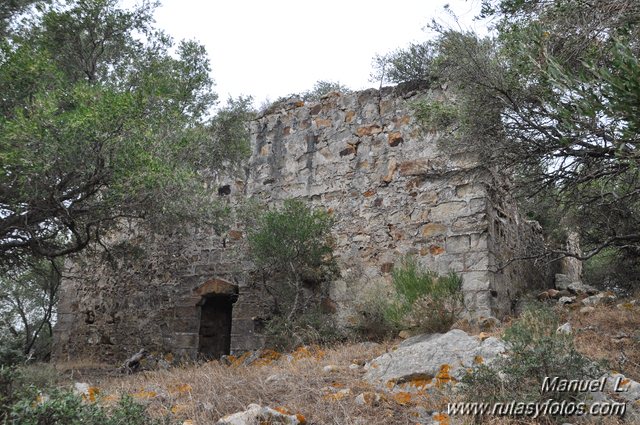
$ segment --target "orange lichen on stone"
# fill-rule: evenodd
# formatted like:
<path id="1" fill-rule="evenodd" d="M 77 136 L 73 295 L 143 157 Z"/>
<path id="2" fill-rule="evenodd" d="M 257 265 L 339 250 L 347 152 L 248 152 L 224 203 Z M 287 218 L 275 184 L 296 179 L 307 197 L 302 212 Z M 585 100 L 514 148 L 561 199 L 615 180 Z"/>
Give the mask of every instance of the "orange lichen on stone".
<path id="1" fill-rule="evenodd" d="M 347 390 L 342 390 L 335 393 L 331 393 L 323 395 L 323 399 L 332 401 L 336 401 L 344 399 L 346 397 L 351 394 L 351 391 Z"/>
<path id="2" fill-rule="evenodd" d="M 354 112 L 356 111 L 348 111 L 345 116 L 344 122 L 345 121 L 346 123 L 350 123 L 353 119 L 356 113 Z"/>
<path id="3" fill-rule="evenodd" d="M 158 394 L 154 391 L 150 391 L 142 390 L 131 394 L 134 398 L 145 399 L 155 398 Z"/>
<path id="4" fill-rule="evenodd" d="M 422 377 L 416 377 L 405 382 L 409 386 L 421 389 L 423 389 L 427 386 L 432 383 L 433 379 L 434 378 Z"/>
<path id="5" fill-rule="evenodd" d="M 438 424 L 443 425 L 449 425 L 450 423 L 449 417 L 447 414 L 443 413 L 438 413 L 433 416 L 433 420 L 437 422 Z"/>
<path id="6" fill-rule="evenodd" d="M 190 393 L 192 390 L 192 386 L 189 384 L 176 384 L 169 387 L 169 392 L 172 394 L 179 394 L 177 395 Z"/>
<path id="7" fill-rule="evenodd" d="M 376 194 L 376 191 L 371 189 L 366 191 L 363 194 L 363 196 L 368 197 L 370 197 Z"/>
<path id="8" fill-rule="evenodd" d="M 443 247 L 435 245 L 431 245 L 429 248 L 429 253 L 434 256 L 439 255 L 445 252 L 445 250 Z"/>
<path id="9" fill-rule="evenodd" d="M 252 353 L 248 351 L 246 352 L 245 352 L 241 355 L 237 357 L 231 356 L 229 356 L 229 360 L 231 361 L 231 365 L 235 367 L 237 367 L 241 366 L 244 362 L 251 354 Z"/>
<path id="10" fill-rule="evenodd" d="M 292 353 L 294 359 L 299 360 L 305 358 L 313 357 L 312 356 L 312 354 L 308 346 L 302 346 L 298 348 Z"/>
<path id="11" fill-rule="evenodd" d="M 253 365 L 262 366 L 268 365 L 278 360 L 282 357 L 282 354 L 270 349 L 266 349 L 261 352 L 259 357 L 256 361 L 252 363 Z"/>
<path id="12" fill-rule="evenodd" d="M 86 401 L 92 402 L 93 404 L 96 400 L 96 397 L 100 392 L 99 388 L 95 387 L 89 387 L 87 390 L 87 394 L 83 394 L 82 398 Z"/>
<path id="13" fill-rule="evenodd" d="M 474 363 L 477 364 L 483 364 L 484 362 L 484 360 L 482 356 L 478 355 L 477 354 L 474 358 Z"/>
<path id="14" fill-rule="evenodd" d="M 297 107 L 301 107 L 305 105 L 305 102 L 303 101 L 298 101 L 294 103 L 294 106 Z"/>
<path id="15" fill-rule="evenodd" d="M 412 398 L 412 397 L 411 393 L 407 392 L 398 392 L 393 395 L 393 400 L 397 403 L 401 405 L 405 405 L 411 402 Z"/>
<path id="16" fill-rule="evenodd" d="M 440 368 L 439 372 L 436 376 L 436 386 L 440 387 L 446 384 L 455 382 L 454 378 L 450 376 L 450 372 L 451 368 L 448 364 L 443 364 Z"/>
<path id="17" fill-rule="evenodd" d="M 184 412 L 188 409 L 188 406 L 184 404 L 177 404 L 173 406 L 172 406 L 170 410 L 174 415 L 178 415 Z"/>

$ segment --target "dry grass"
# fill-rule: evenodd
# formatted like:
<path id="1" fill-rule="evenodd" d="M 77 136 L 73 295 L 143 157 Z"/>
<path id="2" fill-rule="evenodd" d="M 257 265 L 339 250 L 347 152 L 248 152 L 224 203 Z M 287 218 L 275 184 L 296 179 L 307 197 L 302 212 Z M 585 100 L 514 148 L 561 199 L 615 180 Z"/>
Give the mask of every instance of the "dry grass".
<path id="1" fill-rule="evenodd" d="M 189 419 L 194 425 L 215 423 L 220 417 L 247 409 L 248 404 L 255 403 L 303 415 L 309 424 L 373 424 L 415 424 L 420 422 L 417 412 L 443 411 L 446 407 L 447 395 L 415 390 L 391 393 L 375 388 L 363 381 L 364 370 L 361 365 L 392 348 L 392 344 L 346 344 L 330 349 L 301 349 L 288 356 L 270 352 L 251 366 L 234 365 L 228 366 L 215 361 L 202 364 L 185 365 L 165 371 L 145 372 L 129 376 L 114 376 L 100 369 L 104 365 L 84 364 L 65 365 L 64 371 L 67 379 L 88 382 L 97 386 L 103 401 L 108 403 L 125 394 L 132 394 L 136 400 L 146 403 L 151 415 L 169 417 L 179 424 Z M 581 314 L 578 310 L 561 309 L 561 315 L 573 325 L 577 348 L 590 358 L 607 360 L 612 368 L 635 380 L 640 380 L 640 307 L 618 309 L 613 306 L 601 306 L 589 314 Z M 478 422 L 469 417 L 463 418 L 457 417 L 455 423 L 483 423 L 497 425 L 542 424 L 547 422 L 537 420 L 487 417 Z M 381 394 L 381 400 L 361 405 L 355 402 L 360 393 Z M 486 336 L 500 336 L 509 325 L 508 321 L 495 329 L 485 332 Z M 476 335 L 481 331 L 465 322 L 458 322 L 455 326 Z M 621 423 L 615 418 L 600 418 L 602 424 L 616 424 Z M 328 365 L 333 365 L 329 372 L 322 369 Z M 359 364 L 359 368 L 349 368 L 353 364 Z"/>
<path id="2" fill-rule="evenodd" d="M 358 394 L 380 392 L 362 380 L 363 368 L 349 369 L 350 364 L 362 364 L 385 351 L 386 346 L 365 344 L 351 344 L 332 349 L 297 350 L 292 357 L 283 356 L 275 361 L 276 355 L 250 366 L 227 366 L 215 361 L 200 365 L 190 365 L 165 371 L 147 372 L 131 376 L 108 379 L 99 386 L 103 395 L 133 394 L 136 399 L 148 401 L 150 412 L 155 415 L 171 415 L 180 420 L 192 419 L 195 424 L 215 423 L 222 416 L 244 410 L 249 404 L 254 403 L 275 408 L 283 408 L 293 413 L 302 414 L 309 424 L 415 424 L 417 420 L 416 409 L 420 407 L 427 411 L 443 408 L 444 398 L 435 401 L 424 392 L 417 391 L 383 395 L 381 401 L 363 405 L 357 404 L 355 400 Z M 327 365 L 335 366 L 331 371 L 322 370 Z"/>
<path id="3" fill-rule="evenodd" d="M 636 381 L 640 381 L 640 306 L 634 306 L 624 301 L 617 301 L 624 306 L 620 309 L 615 306 L 599 306 L 591 313 L 583 314 L 576 310 L 567 313 L 567 320 L 571 323 L 576 335 L 574 340 L 579 351 L 591 359 L 605 359 L 610 369 L 617 371 Z"/>

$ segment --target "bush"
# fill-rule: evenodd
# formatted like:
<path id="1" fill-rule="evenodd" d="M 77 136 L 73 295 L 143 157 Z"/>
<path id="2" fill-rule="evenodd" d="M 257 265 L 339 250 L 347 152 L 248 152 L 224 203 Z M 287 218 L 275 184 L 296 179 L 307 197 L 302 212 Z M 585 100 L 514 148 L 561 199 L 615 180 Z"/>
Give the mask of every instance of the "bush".
<path id="1" fill-rule="evenodd" d="M 380 285 L 376 285 L 366 288 L 361 296 L 362 302 L 358 308 L 359 317 L 353 329 L 357 335 L 365 340 L 371 340 L 382 341 L 390 337 L 399 330 L 388 318 L 389 300 L 390 294 L 388 290 Z"/>
<path id="2" fill-rule="evenodd" d="M 333 221 L 329 214 L 322 210 L 313 210 L 301 201 L 290 199 L 284 202 L 281 208 L 266 212 L 255 220 L 254 226 L 247 231 L 251 258 L 262 273 L 268 277 L 264 282 L 265 289 L 273 298 L 274 306 L 273 317 L 265 324 L 268 338 L 275 340 L 274 344 L 279 346 L 313 342 L 328 342 L 329 338 L 324 330 L 334 327 L 330 316 L 322 314 L 318 308 L 320 299 L 328 294 L 328 281 L 338 273 L 332 250 L 332 241 L 330 232 Z"/>
<path id="3" fill-rule="evenodd" d="M 464 378 L 463 392 L 470 401 L 485 402 L 543 402 L 549 399 L 558 401 L 578 399 L 579 393 L 563 392 L 544 393 L 542 386 L 545 377 L 576 380 L 595 379 L 601 376 L 601 368 L 576 351 L 571 335 L 555 332 L 560 323 L 558 318 L 551 308 L 535 304 L 527 307 L 518 320 L 505 331 L 504 339 L 510 349 L 508 357 L 499 359 L 490 366 L 481 366 Z"/>
<path id="4" fill-rule="evenodd" d="M 110 408 L 102 406 L 96 403 L 89 403 L 83 402 L 82 398 L 67 390 L 52 389 L 48 391 L 43 395 L 33 387 L 24 393 L 9 407 L 6 419 L 8 423 L 27 425 L 55 425 L 59 424 L 80 425 L 149 425 L 171 424 L 170 419 L 154 419 L 147 414 L 144 406 L 136 402 L 129 396 L 122 397 L 117 405 Z"/>
<path id="5" fill-rule="evenodd" d="M 454 273 L 443 276 L 439 276 L 434 272 L 422 269 L 414 257 L 406 257 L 402 261 L 400 266 L 394 269 L 392 276 L 396 294 L 384 313 L 386 318 L 394 327 L 399 329 L 403 328 L 423 332 L 446 332 L 456 320 L 462 308 L 463 300 L 461 289 L 462 285 L 462 278 Z"/>
<path id="6" fill-rule="evenodd" d="M 288 320 L 282 316 L 275 316 L 268 321 L 265 326 L 265 333 L 268 347 L 281 351 L 291 351 L 300 346 L 307 345 L 329 344 L 343 341 L 346 339 L 346 335 L 341 328 L 336 326 L 335 322 L 331 316 L 322 312 L 316 308 L 298 315 L 292 320 Z"/>
<path id="7" fill-rule="evenodd" d="M 443 276 L 439 276 L 434 272 L 422 269 L 414 257 L 405 257 L 392 273 L 393 286 L 391 290 L 378 286 L 371 287 L 362 296 L 363 301 L 359 308 L 361 316 L 355 327 L 355 332 L 368 339 L 384 339 L 401 330 L 408 330 L 418 333 L 447 332 L 456 320 L 463 307 L 462 284 L 462 278 L 454 273 Z"/>

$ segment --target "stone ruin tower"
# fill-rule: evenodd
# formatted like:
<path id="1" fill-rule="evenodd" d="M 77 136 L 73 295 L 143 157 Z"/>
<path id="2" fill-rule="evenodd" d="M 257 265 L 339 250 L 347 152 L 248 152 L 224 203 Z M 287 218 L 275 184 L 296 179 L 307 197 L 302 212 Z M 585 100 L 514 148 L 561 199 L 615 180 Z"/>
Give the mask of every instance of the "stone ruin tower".
<path id="1" fill-rule="evenodd" d="M 324 208 L 335 217 L 334 235 L 341 277 L 332 282 L 327 302 L 342 323 L 349 325 L 365 290 L 373 285 L 390 285 L 392 268 L 404 254 L 415 255 L 421 265 L 440 273 L 454 271 L 462 275 L 465 303 L 469 316 L 504 316 L 512 312 L 513 302 L 525 289 L 549 286 L 548 271 L 537 269 L 531 262 L 517 261 L 500 268 L 508 259 L 539 249 L 543 242 L 539 226 L 520 217 L 505 182 L 469 155 L 448 153 L 438 142 L 440 133 L 423 129 L 414 119 L 411 104 L 420 98 L 438 99 L 438 91 L 403 85 L 346 94 L 331 93 L 318 102 L 290 101 L 272 109 L 251 123 L 251 153 L 243 176 L 218 178 L 211 190 L 222 201 L 232 203 L 250 197 L 271 205 L 287 198 L 303 198 L 317 208 Z M 233 221 L 221 236 L 209 228 L 193 229 L 189 232 L 159 235 L 135 225 L 124 229 L 110 239 L 112 262 L 99 261 L 102 254 L 89 252 L 69 262 L 61 290 L 57 324 L 54 333 L 54 358 L 58 361 L 85 359 L 111 362 L 125 358 L 142 348 L 183 358 L 194 358 L 201 354 L 211 356 L 259 348 L 265 341 L 259 330 L 270 305 L 239 249 L 246 235 Z"/>

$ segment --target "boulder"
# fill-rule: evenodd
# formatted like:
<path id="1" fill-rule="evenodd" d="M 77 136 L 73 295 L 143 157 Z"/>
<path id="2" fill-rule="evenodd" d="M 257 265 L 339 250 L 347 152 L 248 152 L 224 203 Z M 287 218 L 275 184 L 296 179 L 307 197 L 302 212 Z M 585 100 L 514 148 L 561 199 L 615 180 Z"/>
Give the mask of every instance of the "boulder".
<path id="1" fill-rule="evenodd" d="M 624 414 L 625 419 L 629 423 L 640 423 L 640 383 L 625 377 L 624 375 L 612 372 L 605 375 L 606 384 L 603 392 L 594 392 L 587 395 L 592 401 L 603 402 L 611 402 L 626 403 L 626 408 Z"/>
<path id="2" fill-rule="evenodd" d="M 395 351 L 386 353 L 368 363 L 365 367 L 367 371 L 363 378 L 371 383 L 377 383 L 382 385 L 409 383 L 414 380 L 430 383 L 454 382 L 464 376 L 467 369 L 482 363 L 490 363 L 506 351 L 505 343 L 495 337 L 491 337 L 481 340 L 457 328 L 444 334 L 428 334 L 415 336 L 402 342 Z"/>
<path id="3" fill-rule="evenodd" d="M 265 423 L 272 424 L 295 425 L 307 423 L 302 415 L 296 415 L 290 414 L 284 409 L 274 409 L 267 407 L 263 407 L 256 404 L 250 404 L 246 410 L 225 416 L 216 423 L 222 425 L 260 425 Z"/>
<path id="4" fill-rule="evenodd" d="M 555 285 L 556 289 L 561 291 L 563 290 L 567 290 L 569 286 L 572 282 L 569 276 L 564 274 L 555 274 Z"/>
<path id="5" fill-rule="evenodd" d="M 611 293 L 606 292 L 602 292 L 595 295 L 587 297 L 581 301 L 584 306 L 595 306 L 601 304 L 609 303 L 615 301 L 616 297 Z"/>
<path id="6" fill-rule="evenodd" d="M 598 294 L 599 290 L 589 285 L 583 283 L 579 281 L 575 281 L 568 285 L 567 290 L 573 294 L 582 294 L 593 295 Z"/>

